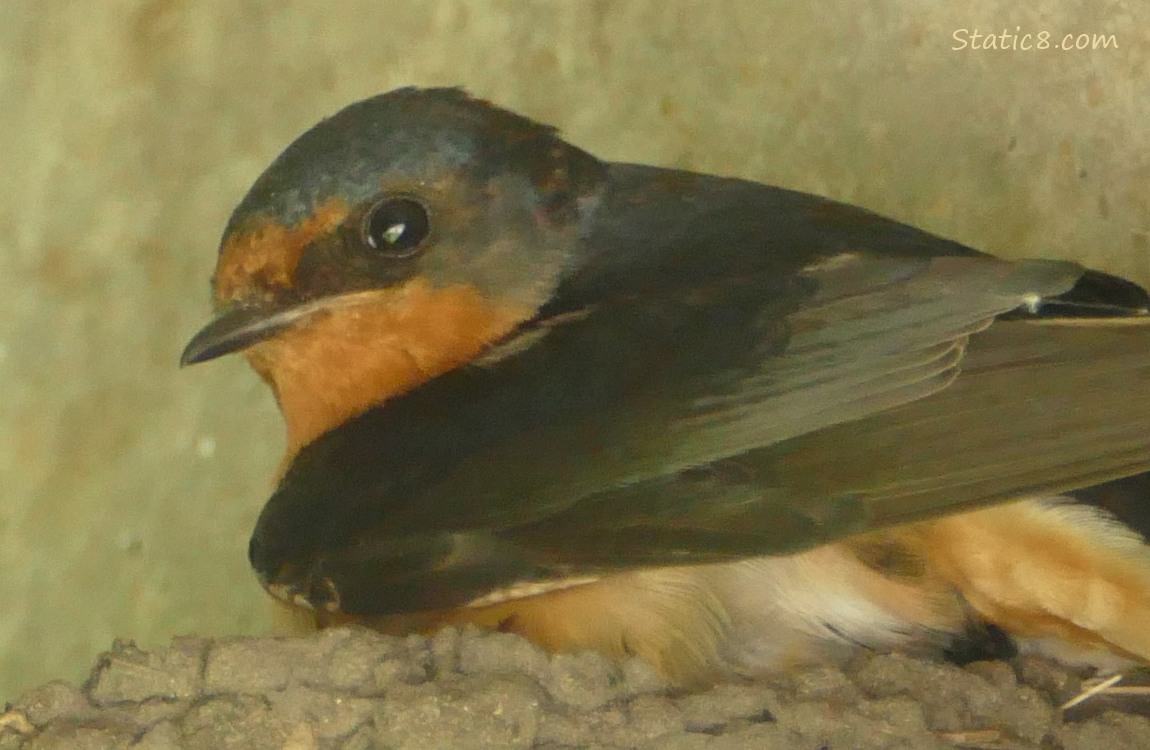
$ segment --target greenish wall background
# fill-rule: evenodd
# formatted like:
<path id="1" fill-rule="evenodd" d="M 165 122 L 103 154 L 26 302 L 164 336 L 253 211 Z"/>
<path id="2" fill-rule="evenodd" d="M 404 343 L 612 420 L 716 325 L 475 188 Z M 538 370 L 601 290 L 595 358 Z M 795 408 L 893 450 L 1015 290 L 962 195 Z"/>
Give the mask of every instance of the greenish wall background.
<path id="1" fill-rule="evenodd" d="M 259 632 L 267 627 L 268 608 L 245 562 L 246 541 L 281 451 L 280 425 L 269 394 L 238 358 L 181 372 L 174 366 L 184 340 L 208 317 L 207 286 L 218 236 L 229 211 L 264 165 L 303 128 L 353 99 L 405 84 L 454 84 L 561 127 L 571 140 L 602 156 L 743 176 L 842 198 L 999 254 L 1070 257 L 1150 283 L 1150 6 L 1144 2 L 976 0 L 959 5 L 910 0 L 874 4 L 700 0 L 573 0 L 374 2 L 370 0 L 5 0 L 0 11 L 0 385 L 0 699 L 52 677 L 77 678 L 84 663 L 117 636 L 157 645 L 177 633 Z M 955 50 L 955 30 L 1015 31 L 1021 34 L 1112 34 L 1118 47 L 1092 50 Z"/>

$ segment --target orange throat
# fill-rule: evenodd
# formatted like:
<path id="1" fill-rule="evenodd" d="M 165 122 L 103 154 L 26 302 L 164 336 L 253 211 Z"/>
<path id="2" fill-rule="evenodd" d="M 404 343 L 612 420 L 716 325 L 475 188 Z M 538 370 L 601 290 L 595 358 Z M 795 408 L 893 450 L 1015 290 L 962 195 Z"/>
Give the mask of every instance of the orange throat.
<path id="1" fill-rule="evenodd" d="M 471 360 L 529 316 L 532 311 L 495 305 L 484 299 L 476 288 L 462 285 L 435 289 L 425 279 L 417 278 L 396 289 L 367 292 L 334 301 L 333 305 L 277 336 L 248 350 L 250 364 L 272 388 L 284 418 L 287 432 L 287 461 L 291 460 L 301 448 L 329 430 L 372 407 Z"/>

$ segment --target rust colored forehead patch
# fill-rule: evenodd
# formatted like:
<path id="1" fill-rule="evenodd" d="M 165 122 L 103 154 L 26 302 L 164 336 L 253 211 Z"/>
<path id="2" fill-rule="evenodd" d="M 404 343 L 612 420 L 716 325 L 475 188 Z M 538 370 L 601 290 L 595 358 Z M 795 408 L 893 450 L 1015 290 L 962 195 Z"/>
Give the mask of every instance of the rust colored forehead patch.
<path id="1" fill-rule="evenodd" d="M 346 220 L 350 212 L 346 202 L 338 198 L 331 198 L 320 205 L 308 218 L 293 226 L 285 226 L 268 217 L 252 222 L 226 238 L 221 249 L 213 280 L 214 298 L 217 305 L 243 301 L 248 302 L 266 300 L 275 296 L 276 291 L 291 288 L 295 282 L 295 272 L 305 249 L 317 238 L 331 232 Z"/>

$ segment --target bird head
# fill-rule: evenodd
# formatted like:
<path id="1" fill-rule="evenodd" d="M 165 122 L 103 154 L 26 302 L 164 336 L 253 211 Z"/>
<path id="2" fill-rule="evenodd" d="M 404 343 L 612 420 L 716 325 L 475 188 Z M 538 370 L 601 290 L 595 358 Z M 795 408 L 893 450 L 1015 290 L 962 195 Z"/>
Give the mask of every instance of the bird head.
<path id="1" fill-rule="evenodd" d="M 305 132 L 282 153 L 255 182 L 226 225 L 212 282 L 217 316 L 189 341 L 181 360 L 185 366 L 242 350 L 274 391 L 287 423 L 291 452 L 352 415 L 468 361 L 534 315 L 573 264 L 579 238 L 605 185 L 605 164 L 558 138 L 554 130 L 453 89 L 416 90 L 409 87 L 357 102 Z"/>

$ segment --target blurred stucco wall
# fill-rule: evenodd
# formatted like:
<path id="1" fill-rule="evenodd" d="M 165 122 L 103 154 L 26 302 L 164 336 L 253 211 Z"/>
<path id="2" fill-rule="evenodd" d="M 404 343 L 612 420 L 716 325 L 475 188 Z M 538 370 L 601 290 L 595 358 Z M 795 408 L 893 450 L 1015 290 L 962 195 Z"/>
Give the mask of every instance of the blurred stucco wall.
<path id="1" fill-rule="evenodd" d="M 602 156 L 744 176 L 845 199 L 1000 254 L 1077 257 L 1109 270 L 1150 282 L 1150 7 L 1142 0 L 1088 2 L 979 0 L 958 5 L 906 0 L 878 4 L 632 0 L 504 2 L 333 0 L 4 0 L 0 12 L 0 413 L 0 700 L 49 677 L 77 677 L 80 664 L 119 635 L 157 645 L 175 633 L 255 632 L 267 627 L 268 612 L 244 559 L 248 532 L 264 499 L 281 449 L 280 425 L 271 398 L 237 358 L 181 372 L 174 366 L 183 342 L 208 316 L 207 284 L 219 232 L 231 208 L 265 164 L 299 131 L 351 100 L 404 84 L 464 84 L 473 92 L 562 127 L 570 139 Z M 974 49 L 975 32 L 1032 35 L 1049 32 L 1051 49 Z M 1056 50 L 1066 33 L 1114 35 L 1109 49 Z"/>

